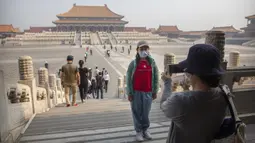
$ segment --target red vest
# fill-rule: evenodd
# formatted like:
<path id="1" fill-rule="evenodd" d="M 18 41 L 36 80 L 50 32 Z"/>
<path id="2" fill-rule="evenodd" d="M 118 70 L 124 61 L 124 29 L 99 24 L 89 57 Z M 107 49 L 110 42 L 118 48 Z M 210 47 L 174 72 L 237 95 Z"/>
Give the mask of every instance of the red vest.
<path id="1" fill-rule="evenodd" d="M 138 64 L 137 65 L 136 69 L 134 73 L 133 80 L 134 84 L 133 82 L 133 87 L 135 91 L 150 92 L 152 91 L 152 68 L 148 61 L 146 60 L 140 60 Z"/>

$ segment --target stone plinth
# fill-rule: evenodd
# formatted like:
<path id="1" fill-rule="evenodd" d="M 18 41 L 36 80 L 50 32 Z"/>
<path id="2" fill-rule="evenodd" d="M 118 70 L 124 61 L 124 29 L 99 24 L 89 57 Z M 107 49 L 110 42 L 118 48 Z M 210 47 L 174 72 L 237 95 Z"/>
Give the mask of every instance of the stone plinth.
<path id="1" fill-rule="evenodd" d="M 29 56 L 21 56 L 20 58 L 19 56 L 18 62 L 19 68 L 19 72 L 20 80 L 28 80 L 33 79 L 34 75 L 33 70 L 33 65 L 32 58 Z"/>
<path id="2" fill-rule="evenodd" d="M 31 90 L 29 86 L 22 84 L 17 84 L 19 83 L 12 85 L 10 85 L 6 88 L 8 89 L 7 94 L 8 98 L 11 104 L 12 103 L 28 102 L 32 101 L 31 100 Z"/>
<path id="3" fill-rule="evenodd" d="M 225 61 L 224 60 L 224 56 L 225 52 L 224 54 L 225 38 L 225 33 L 221 31 L 209 31 L 206 33 L 206 37 L 205 42 L 207 44 L 215 45 L 214 46 L 219 49 L 221 57 L 221 62 Z"/>
<path id="4" fill-rule="evenodd" d="M 47 92 L 45 88 L 37 87 L 37 101 L 44 100 L 46 100 L 47 96 Z"/>
<path id="5" fill-rule="evenodd" d="M 34 77 L 33 79 L 29 80 L 19 80 L 18 83 L 26 85 L 30 87 L 32 100 L 33 113 L 37 113 L 37 108 L 36 110 L 37 105 L 36 107 L 37 96 L 37 92 L 36 81 Z"/>
<path id="6" fill-rule="evenodd" d="M 45 83 L 48 82 L 48 77 L 49 79 L 48 73 L 48 69 L 47 69 L 43 67 L 41 67 L 38 71 L 38 76 L 39 82 L 38 82 L 40 87 L 45 87 Z"/>
<path id="7" fill-rule="evenodd" d="M 228 62 L 230 67 L 235 67 L 239 66 L 240 62 L 240 52 L 236 51 L 231 51 L 229 54 L 229 61 Z"/>

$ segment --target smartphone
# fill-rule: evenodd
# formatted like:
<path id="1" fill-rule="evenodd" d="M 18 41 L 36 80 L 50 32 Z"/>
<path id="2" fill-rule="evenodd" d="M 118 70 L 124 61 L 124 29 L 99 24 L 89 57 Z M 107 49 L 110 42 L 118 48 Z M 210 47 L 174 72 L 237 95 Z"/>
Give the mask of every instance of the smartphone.
<path id="1" fill-rule="evenodd" d="M 178 66 L 178 64 L 171 64 L 167 66 L 169 67 L 168 70 L 169 74 L 176 73 L 183 73 L 184 72 L 183 69 Z"/>

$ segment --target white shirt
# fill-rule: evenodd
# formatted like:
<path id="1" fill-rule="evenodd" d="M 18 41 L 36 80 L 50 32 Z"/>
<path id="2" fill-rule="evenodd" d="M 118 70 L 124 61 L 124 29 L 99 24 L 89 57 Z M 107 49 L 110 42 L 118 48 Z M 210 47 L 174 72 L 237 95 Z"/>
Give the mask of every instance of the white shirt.
<path id="1" fill-rule="evenodd" d="M 106 74 L 103 76 L 104 80 L 109 81 L 110 79 L 108 72 L 107 74 Z"/>
<path id="2" fill-rule="evenodd" d="M 100 71 L 97 69 L 95 69 L 94 74 L 94 76 L 97 76 Z"/>

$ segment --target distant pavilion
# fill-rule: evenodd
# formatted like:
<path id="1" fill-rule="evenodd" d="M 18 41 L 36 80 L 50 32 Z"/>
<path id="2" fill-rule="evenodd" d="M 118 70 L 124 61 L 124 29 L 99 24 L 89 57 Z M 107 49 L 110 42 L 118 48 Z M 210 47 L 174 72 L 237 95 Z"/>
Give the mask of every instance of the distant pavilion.
<path id="1" fill-rule="evenodd" d="M 59 31 L 78 31 L 76 32 L 85 31 L 89 31 L 93 32 L 98 31 L 122 31 L 124 30 L 124 26 L 128 23 L 127 21 L 123 21 L 124 16 L 115 13 L 108 8 L 107 5 L 101 6 L 79 6 L 75 4 L 74 4 L 72 8 L 67 12 L 60 14 L 57 15 L 57 16 L 59 20 L 53 21 L 54 24 L 56 24 L 56 30 Z"/>
<path id="2" fill-rule="evenodd" d="M 226 26 L 218 27 L 214 27 L 210 30 L 213 31 L 223 31 L 225 33 L 225 37 L 233 37 L 237 35 L 240 31 L 235 28 L 231 25 L 232 26 Z"/>
<path id="3" fill-rule="evenodd" d="M 245 36 L 250 37 L 255 37 L 255 15 L 251 15 L 251 16 L 244 17 L 247 19 L 247 27 L 243 28 L 240 28 L 245 31 Z"/>
<path id="4" fill-rule="evenodd" d="M 180 34 L 182 31 L 177 28 L 179 27 L 175 26 L 170 26 L 164 25 L 160 25 L 157 30 L 156 33 L 160 35 L 161 36 L 167 36 L 169 38 L 178 38 Z"/>

